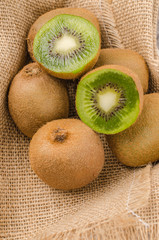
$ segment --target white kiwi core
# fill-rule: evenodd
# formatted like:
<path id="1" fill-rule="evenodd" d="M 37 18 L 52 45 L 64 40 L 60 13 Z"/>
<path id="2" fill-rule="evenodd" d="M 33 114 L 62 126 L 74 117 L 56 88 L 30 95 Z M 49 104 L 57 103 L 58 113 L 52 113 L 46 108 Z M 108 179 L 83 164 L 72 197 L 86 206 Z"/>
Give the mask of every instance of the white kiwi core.
<path id="1" fill-rule="evenodd" d="M 107 113 L 111 111 L 111 110 L 117 106 L 119 100 L 120 94 L 119 94 L 112 89 L 108 89 L 104 91 L 100 91 L 97 95 L 97 103 L 99 108 L 103 110 L 103 111 Z"/>
<path id="2" fill-rule="evenodd" d="M 67 35 L 63 35 L 61 38 L 56 40 L 55 47 L 54 46 L 55 51 L 60 53 L 61 52 L 65 53 L 69 52 L 69 51 L 74 49 L 78 47 L 78 45 L 74 37 Z"/>

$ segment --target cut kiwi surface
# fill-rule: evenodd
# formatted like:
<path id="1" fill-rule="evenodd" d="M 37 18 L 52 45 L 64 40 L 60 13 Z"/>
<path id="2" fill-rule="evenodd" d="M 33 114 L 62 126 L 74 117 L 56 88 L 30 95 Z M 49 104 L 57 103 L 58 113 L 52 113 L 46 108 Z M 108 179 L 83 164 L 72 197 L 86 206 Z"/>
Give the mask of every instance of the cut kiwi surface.
<path id="1" fill-rule="evenodd" d="M 57 77 L 66 79 L 70 79 L 78 76 L 82 74 L 90 64 L 99 55 L 100 43 L 100 35 L 96 27 L 89 21 L 81 17 L 68 14 L 61 14 L 56 16 L 43 25 L 36 35 L 34 39 L 33 48 L 34 59 L 39 63 L 51 74 Z"/>
<path id="2" fill-rule="evenodd" d="M 77 112 L 82 121 L 97 132 L 107 134 L 114 134 L 120 132 L 129 127 L 135 122 L 138 116 L 141 111 L 143 99 L 143 92 L 140 81 L 137 75 L 130 70 L 124 67 L 115 65 L 108 65 L 96 69 L 83 76 L 77 87 L 76 98 L 76 106 Z"/>
<path id="3" fill-rule="evenodd" d="M 60 8 L 54 9 L 48 12 L 47 12 L 40 16 L 39 17 L 32 25 L 30 29 L 27 37 L 27 41 L 28 51 L 30 55 L 30 57 L 34 60 L 32 61 L 36 61 L 33 54 L 33 45 L 34 39 L 37 33 L 41 28 L 46 23 L 57 15 L 66 14 L 72 15 L 79 16 L 86 19 L 92 23 L 95 26 L 99 33 L 100 35 L 100 28 L 98 20 L 94 14 L 92 12 L 85 8 L 70 8 L 65 7 L 67 8 Z"/>

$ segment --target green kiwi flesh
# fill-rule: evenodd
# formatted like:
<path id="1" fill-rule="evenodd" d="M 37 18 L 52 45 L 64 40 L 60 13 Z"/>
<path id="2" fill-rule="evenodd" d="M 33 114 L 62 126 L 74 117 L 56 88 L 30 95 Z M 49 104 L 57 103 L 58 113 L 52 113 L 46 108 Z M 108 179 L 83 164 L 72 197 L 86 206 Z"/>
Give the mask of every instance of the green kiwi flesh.
<path id="1" fill-rule="evenodd" d="M 119 161 L 128 166 L 135 167 L 141 166 L 149 163 L 150 162 L 154 162 L 159 160 L 159 93 L 148 94 L 144 95 L 143 109 L 139 117 L 134 125 L 122 132 L 114 135 L 108 135 L 107 137 L 108 143 L 113 152 Z"/>
<path id="2" fill-rule="evenodd" d="M 18 128 L 27 136 L 31 138 L 36 131 L 43 125 L 47 122 L 55 119 L 64 118 L 68 118 L 69 108 L 69 102 L 68 95 L 66 87 L 62 81 L 56 78 L 49 75 L 40 68 L 39 64 L 35 63 L 30 63 L 24 67 L 21 71 L 17 73 L 12 82 L 9 90 L 8 99 L 8 105 L 11 116 Z"/>
<path id="3" fill-rule="evenodd" d="M 112 65 L 108 65 L 94 70 L 83 76 L 77 87 L 76 98 L 76 106 L 77 112 L 81 120 L 86 124 L 97 132 L 107 134 L 114 134 L 124 130 L 132 125 L 137 119 L 141 109 L 142 102 L 142 98 L 143 94 L 141 85 L 137 75 L 131 75 L 129 69 L 118 66 Z M 137 81 L 140 87 L 137 87 L 136 82 Z"/>
<path id="4" fill-rule="evenodd" d="M 64 78 L 69 78 L 69 75 L 72 74 L 76 75 L 77 73 L 81 73 L 89 63 L 93 61 L 94 57 L 95 59 L 100 49 L 100 35 L 98 31 L 94 25 L 89 21 L 81 17 L 68 14 L 61 14 L 56 16 L 43 25 L 36 35 L 34 39 L 33 48 L 33 53 L 36 60 L 39 63 L 47 70 L 51 73 L 56 75 L 61 74 L 65 74 Z"/>
<path id="5" fill-rule="evenodd" d="M 77 119 L 58 119 L 50 122 L 46 124 L 37 131 L 30 142 L 29 155 L 31 166 L 34 171 L 38 176 L 42 180 L 47 184 L 54 188 L 59 189 L 63 189 L 68 190 L 82 187 L 86 185 L 95 179 L 99 174 L 104 164 L 104 151 L 102 143 L 98 135 L 91 129 L 81 121 Z"/>

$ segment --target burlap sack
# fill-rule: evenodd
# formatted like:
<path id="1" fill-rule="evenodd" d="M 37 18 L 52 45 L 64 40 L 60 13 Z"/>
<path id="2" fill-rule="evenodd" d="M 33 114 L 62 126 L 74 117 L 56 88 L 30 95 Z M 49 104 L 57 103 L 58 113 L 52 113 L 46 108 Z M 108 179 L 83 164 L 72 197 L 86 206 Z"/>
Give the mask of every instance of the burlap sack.
<path id="1" fill-rule="evenodd" d="M 150 77 L 149 92 L 159 92 L 159 58 L 157 54 L 156 37 L 157 15 L 159 0 L 113 0 L 113 2 L 104 0 L 5 0 L 1 0 L 0 5 L 1 15 L 0 35 L 1 39 L 0 60 L 1 93 L 0 97 L 1 129 L 1 141 L 0 186 L 0 204 L 1 208 L 0 212 L 1 216 L 0 221 L 0 239 L 14 240 L 33 239 L 41 240 L 62 239 L 74 240 L 78 239 L 87 240 L 95 240 L 99 239 L 104 240 L 147 240 L 159 240 L 159 164 L 149 165 L 143 168 L 133 169 L 124 166 L 115 159 L 107 145 L 104 135 L 101 135 L 105 150 L 105 165 L 99 177 L 94 182 L 79 190 L 69 191 L 54 190 L 42 182 L 33 172 L 30 167 L 28 153 L 29 139 L 22 134 L 14 124 L 9 114 L 7 106 L 7 93 L 10 82 L 18 71 L 26 62 L 26 40 L 27 34 L 32 23 L 42 14 L 52 9 L 63 7 L 70 7 L 74 6 L 87 8 L 95 14 L 99 20 L 102 34 L 102 48 L 107 47 L 112 47 L 129 48 L 138 51 L 146 60 L 150 70 Z M 70 117 L 76 116 L 74 105 L 74 98 L 76 87 L 76 83 L 69 81 L 68 86 L 71 105 L 70 108 Z"/>

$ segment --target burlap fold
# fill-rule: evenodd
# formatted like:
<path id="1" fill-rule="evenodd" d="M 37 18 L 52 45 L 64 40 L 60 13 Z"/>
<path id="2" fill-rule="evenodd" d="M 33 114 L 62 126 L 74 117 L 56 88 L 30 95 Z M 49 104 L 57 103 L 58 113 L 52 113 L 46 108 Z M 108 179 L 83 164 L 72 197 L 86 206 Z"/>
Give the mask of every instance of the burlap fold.
<path id="1" fill-rule="evenodd" d="M 137 51 L 144 57 L 148 65 L 150 72 L 149 92 L 159 92 L 159 58 L 157 54 L 157 43 L 156 39 L 158 0 L 145 0 L 141 1 L 131 0 L 115 0 L 111 1 L 97 0 L 61 0 L 57 1 L 53 0 L 22 0 L 20 1 L 4 0 L 0 2 L 0 16 L 1 20 L 0 31 L 0 55 L 1 59 L 0 70 L 0 89 L 1 153 L 0 176 L 0 239 L 17 240 L 29 239 L 46 240 L 56 239 L 59 240 L 63 239 L 76 240 L 76 239 L 91 240 L 99 239 L 104 240 L 125 240 L 129 239 L 133 240 L 146 240 L 150 239 L 155 240 L 159 240 L 159 164 L 151 165 L 141 168 L 135 169 L 129 168 L 119 163 L 112 153 L 108 146 L 104 135 L 100 135 L 105 149 L 105 165 L 100 175 L 95 181 L 83 188 L 71 191 L 64 191 L 52 189 L 41 181 L 33 172 L 30 167 L 28 153 L 28 149 L 30 140 L 19 131 L 13 122 L 9 114 L 7 104 L 7 94 L 9 85 L 11 81 L 20 68 L 25 65 L 28 58 L 26 52 L 26 40 L 29 29 L 32 23 L 42 14 L 50 10 L 61 7 L 83 7 L 89 9 L 96 15 L 99 20 L 102 34 L 102 48 L 107 47 L 112 47 L 129 48 Z M 74 105 L 74 101 L 77 81 L 67 81 L 69 96 L 71 104 L 69 117 L 77 117 Z"/>

